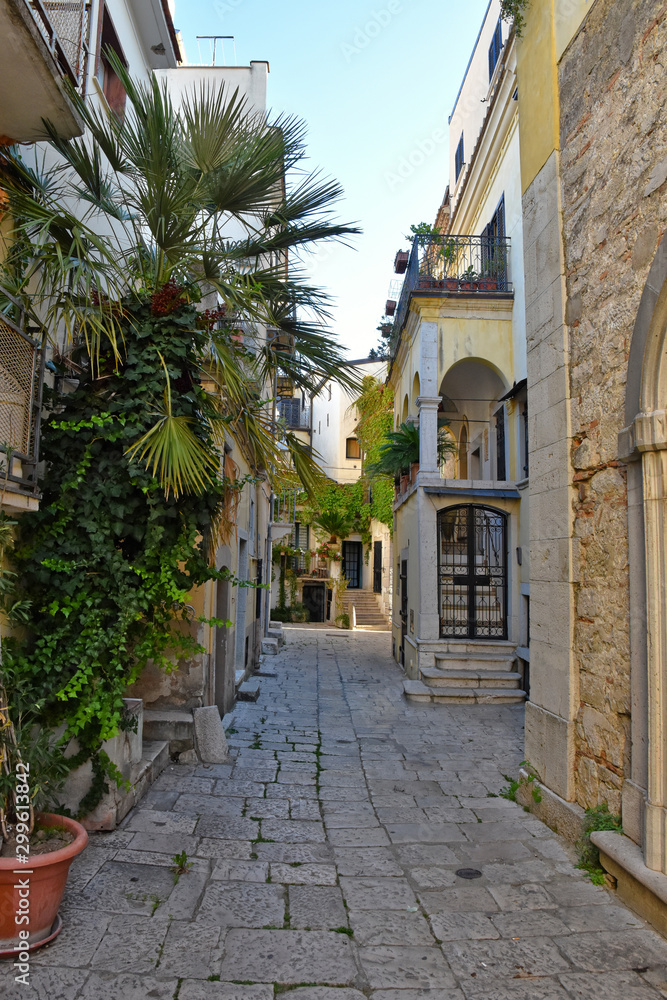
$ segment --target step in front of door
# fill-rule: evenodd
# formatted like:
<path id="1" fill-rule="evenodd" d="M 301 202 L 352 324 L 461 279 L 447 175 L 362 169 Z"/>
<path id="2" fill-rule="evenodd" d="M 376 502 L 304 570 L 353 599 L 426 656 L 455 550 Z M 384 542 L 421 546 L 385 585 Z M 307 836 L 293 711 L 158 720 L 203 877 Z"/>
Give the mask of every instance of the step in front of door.
<path id="1" fill-rule="evenodd" d="M 419 672 L 423 682 L 432 687 L 445 688 L 457 687 L 474 688 L 520 688 L 522 678 L 519 672 L 511 670 L 494 671 L 483 669 L 471 669 L 461 670 L 451 669 L 445 670 L 434 668 L 422 667 Z"/>
<path id="2" fill-rule="evenodd" d="M 526 697 L 526 692 L 520 689 L 508 688 L 433 687 L 416 680 L 405 680 L 403 684 L 404 693 L 406 698 L 411 701 L 466 705 L 481 704 L 518 704 L 524 702 Z"/>

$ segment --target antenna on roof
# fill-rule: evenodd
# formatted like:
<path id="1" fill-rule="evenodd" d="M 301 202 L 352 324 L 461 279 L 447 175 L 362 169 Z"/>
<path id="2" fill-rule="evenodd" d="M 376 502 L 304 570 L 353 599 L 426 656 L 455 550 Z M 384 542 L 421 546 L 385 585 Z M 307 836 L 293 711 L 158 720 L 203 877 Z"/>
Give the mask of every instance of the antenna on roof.
<path id="1" fill-rule="evenodd" d="M 211 52 L 211 60 L 210 65 L 215 67 L 217 55 L 217 42 L 221 41 L 222 59 L 222 65 L 225 65 L 224 42 L 225 40 L 233 42 L 234 58 L 233 66 L 237 63 L 235 40 L 235 36 L 203 35 L 196 35 L 200 60 L 200 65 L 205 65 L 202 61 L 200 40 L 208 40 Z"/>

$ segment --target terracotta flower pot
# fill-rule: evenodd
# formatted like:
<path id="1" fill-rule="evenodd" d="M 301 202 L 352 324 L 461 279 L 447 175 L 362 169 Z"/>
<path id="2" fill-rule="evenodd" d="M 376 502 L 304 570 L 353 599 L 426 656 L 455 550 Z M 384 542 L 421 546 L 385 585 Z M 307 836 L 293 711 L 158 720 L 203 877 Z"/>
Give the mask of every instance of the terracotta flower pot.
<path id="1" fill-rule="evenodd" d="M 0 858 L 0 956 L 16 955 L 18 945 L 26 943 L 19 937 L 19 930 L 29 930 L 29 944 L 31 949 L 52 939 L 59 931 L 59 927 L 52 933 L 64 892 L 70 866 L 75 857 L 83 851 L 88 842 L 88 834 L 81 824 L 70 818 L 46 813 L 38 814 L 38 821 L 45 826 L 62 826 L 73 834 L 75 839 L 65 847 L 49 853 L 31 855 L 28 864 L 17 863 L 15 857 Z M 19 881 L 28 883 L 29 923 L 16 923 L 16 912 L 23 913 L 25 890 L 19 889 Z"/>

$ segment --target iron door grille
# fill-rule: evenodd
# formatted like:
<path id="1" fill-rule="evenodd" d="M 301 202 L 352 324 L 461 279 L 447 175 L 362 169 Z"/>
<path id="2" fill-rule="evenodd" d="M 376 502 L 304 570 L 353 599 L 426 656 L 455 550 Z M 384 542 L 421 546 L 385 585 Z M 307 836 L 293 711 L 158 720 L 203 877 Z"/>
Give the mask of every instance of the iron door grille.
<path id="1" fill-rule="evenodd" d="M 441 510 L 438 516 L 439 538 L 439 570 L 440 636 L 446 638 L 503 640 L 507 638 L 507 560 L 506 515 L 501 511 L 476 505 L 463 505 Z"/>
<path id="2" fill-rule="evenodd" d="M 5 319 L 0 319 L 0 454 L 11 457 L 0 461 L 0 467 L 5 466 L 1 477 L 11 483 L 32 484 L 32 475 L 37 458 L 37 442 L 41 395 L 42 359 L 38 344 Z"/>

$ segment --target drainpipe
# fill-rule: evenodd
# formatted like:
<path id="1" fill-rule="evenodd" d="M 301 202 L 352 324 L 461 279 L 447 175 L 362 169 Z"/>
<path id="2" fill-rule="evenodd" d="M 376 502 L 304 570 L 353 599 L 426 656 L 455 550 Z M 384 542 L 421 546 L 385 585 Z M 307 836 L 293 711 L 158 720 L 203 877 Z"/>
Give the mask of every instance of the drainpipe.
<path id="1" fill-rule="evenodd" d="M 264 637 L 268 636 L 270 620 L 272 581 L 272 524 L 274 509 L 275 496 L 272 484 L 269 499 L 269 512 L 266 549 L 267 551 L 266 563 L 267 569 L 267 580 L 269 587 L 266 593 L 264 631 Z M 271 432 L 275 440 L 277 422 L 277 381 L 278 375 L 276 366 L 274 369 Z"/>

